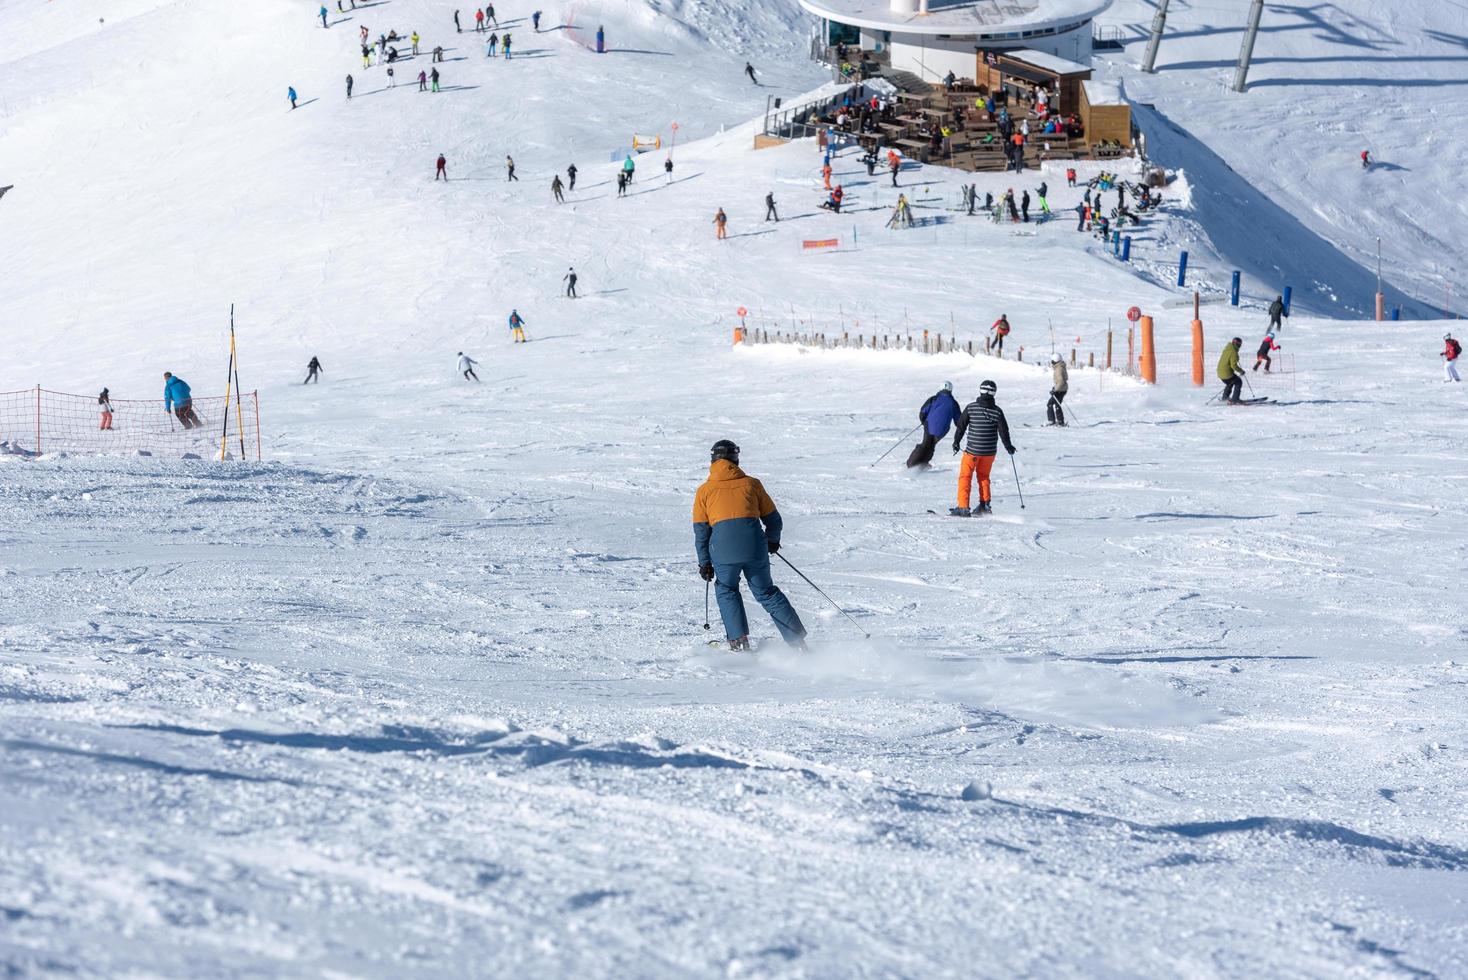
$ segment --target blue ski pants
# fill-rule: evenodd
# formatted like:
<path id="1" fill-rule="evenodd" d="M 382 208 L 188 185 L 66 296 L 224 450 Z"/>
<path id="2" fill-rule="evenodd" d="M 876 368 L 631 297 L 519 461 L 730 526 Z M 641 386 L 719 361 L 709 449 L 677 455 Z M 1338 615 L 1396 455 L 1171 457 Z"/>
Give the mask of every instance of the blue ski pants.
<path id="1" fill-rule="evenodd" d="M 720 613 L 728 638 L 732 640 L 748 635 L 749 627 L 739 586 L 741 572 L 748 583 L 752 595 L 771 617 L 786 642 L 794 646 L 807 634 L 797 614 L 782 591 L 773 583 L 768 555 L 761 555 L 751 560 L 741 563 L 715 563 L 716 593 Z"/>

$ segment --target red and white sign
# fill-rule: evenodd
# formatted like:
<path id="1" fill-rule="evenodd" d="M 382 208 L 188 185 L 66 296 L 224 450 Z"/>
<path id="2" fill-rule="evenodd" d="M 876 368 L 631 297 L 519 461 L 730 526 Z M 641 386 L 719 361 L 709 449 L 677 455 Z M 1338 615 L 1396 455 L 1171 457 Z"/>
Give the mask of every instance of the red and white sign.
<path id="1" fill-rule="evenodd" d="M 1141 318 L 1142 313 L 1139 307 L 1133 306 L 1127 312 L 1127 317 L 1129 321 L 1136 322 Z"/>
<path id="2" fill-rule="evenodd" d="M 803 250 L 820 250 L 837 248 L 840 244 L 840 238 L 832 238 L 830 239 L 808 240 L 802 240 L 802 246 Z"/>

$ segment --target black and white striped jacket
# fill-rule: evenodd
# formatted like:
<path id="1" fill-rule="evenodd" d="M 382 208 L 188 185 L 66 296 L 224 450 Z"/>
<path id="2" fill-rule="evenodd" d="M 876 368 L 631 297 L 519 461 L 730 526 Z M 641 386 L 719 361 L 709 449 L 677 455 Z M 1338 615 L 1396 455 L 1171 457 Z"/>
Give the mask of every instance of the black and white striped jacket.
<path id="1" fill-rule="evenodd" d="M 998 442 L 1002 440 L 1007 451 L 1011 454 L 1015 452 L 1004 413 L 995 403 L 991 395 L 982 395 L 964 409 L 956 427 L 953 443 L 956 452 L 962 444 L 967 453 L 980 456 L 996 456 Z M 966 445 L 962 442 L 965 432 L 967 436 Z"/>

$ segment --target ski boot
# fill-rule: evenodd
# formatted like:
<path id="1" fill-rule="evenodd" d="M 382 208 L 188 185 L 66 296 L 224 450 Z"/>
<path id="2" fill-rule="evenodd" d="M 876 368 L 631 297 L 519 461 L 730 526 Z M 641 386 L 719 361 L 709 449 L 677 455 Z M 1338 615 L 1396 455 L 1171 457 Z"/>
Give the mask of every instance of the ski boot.
<path id="1" fill-rule="evenodd" d="M 962 517 L 968 517 L 972 516 L 972 512 L 970 508 L 966 507 L 954 507 L 949 509 L 949 516 Z"/>
<path id="2" fill-rule="evenodd" d="M 986 501 L 981 503 L 974 513 L 974 516 L 983 516 L 992 514 L 992 507 L 990 503 Z"/>
<path id="3" fill-rule="evenodd" d="M 730 639 L 728 645 L 730 652 L 748 652 L 751 648 L 749 637 L 746 635 L 736 638 Z"/>

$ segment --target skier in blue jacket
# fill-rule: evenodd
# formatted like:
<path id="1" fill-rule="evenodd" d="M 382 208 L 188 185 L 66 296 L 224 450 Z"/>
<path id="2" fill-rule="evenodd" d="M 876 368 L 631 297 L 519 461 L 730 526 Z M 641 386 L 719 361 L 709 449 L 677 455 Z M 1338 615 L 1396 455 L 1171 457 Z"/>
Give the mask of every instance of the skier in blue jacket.
<path id="1" fill-rule="evenodd" d="M 169 372 L 164 372 L 164 384 L 165 412 L 172 411 L 185 429 L 201 426 L 202 422 L 194 412 L 191 405 L 191 391 L 189 386 L 183 379 L 175 377 Z"/>
<path id="2" fill-rule="evenodd" d="M 924 425 L 923 439 L 912 451 L 905 465 L 910 469 L 930 467 L 937 441 L 945 436 L 951 426 L 961 414 L 961 409 L 952 394 L 953 386 L 952 381 L 945 381 L 943 388 L 924 402 L 920 409 L 919 418 Z"/>

